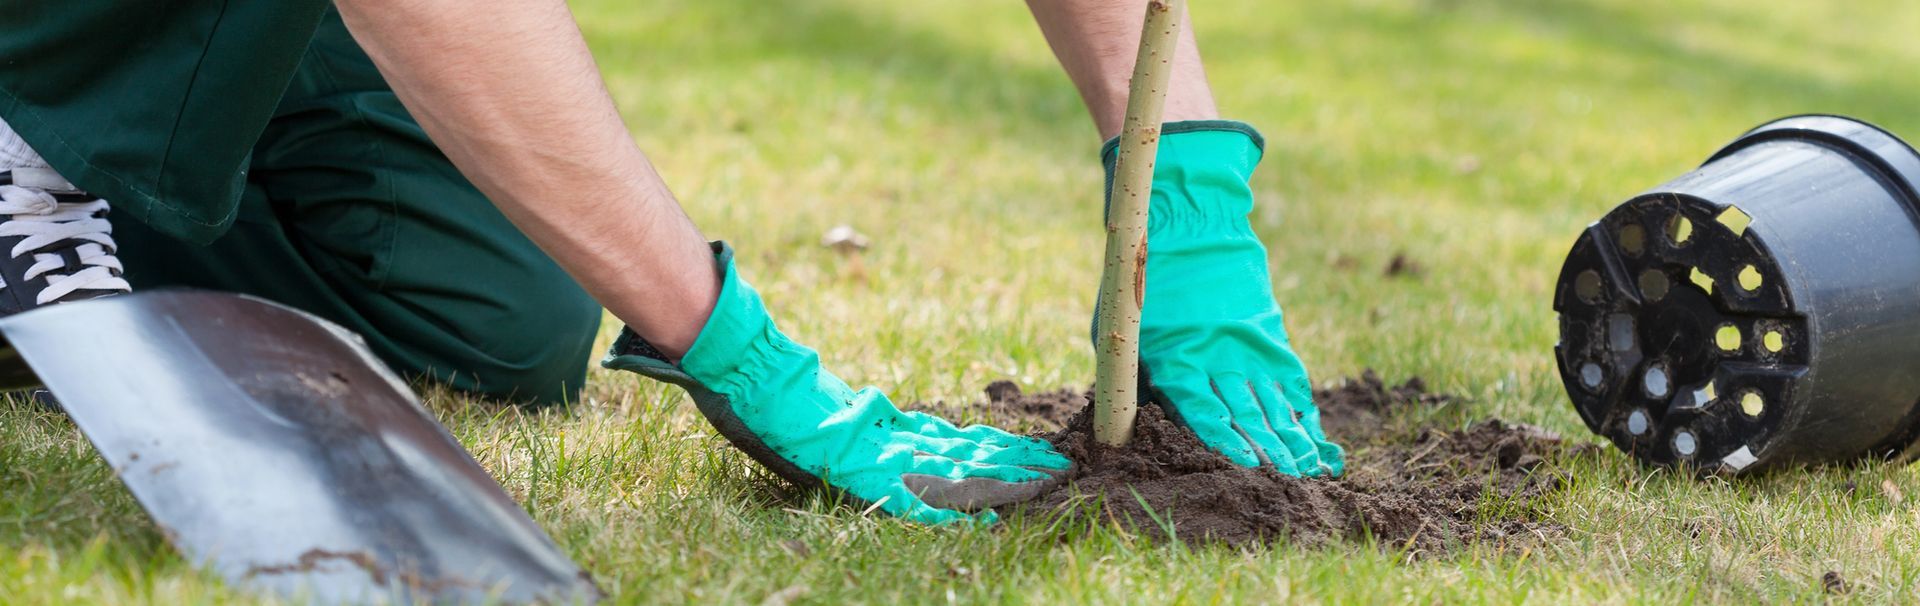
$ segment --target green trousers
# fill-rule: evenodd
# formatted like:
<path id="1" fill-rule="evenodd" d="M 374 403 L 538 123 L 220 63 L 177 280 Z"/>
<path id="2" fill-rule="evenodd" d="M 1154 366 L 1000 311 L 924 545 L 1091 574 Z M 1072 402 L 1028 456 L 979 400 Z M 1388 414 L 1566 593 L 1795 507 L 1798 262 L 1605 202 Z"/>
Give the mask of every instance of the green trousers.
<path id="1" fill-rule="evenodd" d="M 582 385 L 601 314 L 599 306 L 471 185 L 424 134 L 332 11 L 327 9 L 291 71 L 289 81 L 242 158 L 235 200 L 185 199 L 159 175 L 153 205 L 128 204 L 132 211 L 112 218 L 127 277 L 137 289 L 184 286 L 254 294 L 306 310 L 358 331 L 381 358 L 403 375 L 440 381 L 460 390 L 516 401 L 552 402 L 571 399 Z M 260 77 L 261 66 L 226 55 L 200 58 L 194 78 L 245 91 L 189 100 L 189 104 L 232 105 L 230 119 L 244 121 L 258 102 L 246 77 Z M 157 165 L 199 167 L 181 153 L 206 152 L 178 135 L 144 135 L 137 131 L 83 149 L 129 149 Z M 92 127 L 29 117 L 36 107 L 4 112 L 10 124 L 20 115 L 33 124 L 19 131 L 39 150 L 50 132 L 63 141 Z M 94 152 L 68 177 L 91 191 L 112 176 L 115 163 L 137 167 L 139 161 Z M 198 139 L 242 140 L 246 130 L 211 116 L 183 115 L 173 131 L 206 130 Z M 248 49 L 188 39 L 175 42 L 163 37 L 142 53 L 246 53 Z M 68 120 L 87 114 L 79 104 L 143 104 L 152 100 L 134 97 L 107 99 L 83 96 L 55 104 L 51 112 Z M 211 232 L 185 225 L 225 214 L 232 225 Z M 41 151 L 57 168 L 70 173 L 69 153 Z M 219 199 L 217 188 L 182 185 L 189 194 Z M 139 115 L 122 107 L 101 107 L 98 116 Z M 225 63 L 237 63 L 227 75 L 205 73 Z M 0 91 L 11 81 L 0 64 Z M 215 150 L 206 161 L 217 162 L 228 153 Z M 293 18 L 292 36 L 305 27 Z"/>

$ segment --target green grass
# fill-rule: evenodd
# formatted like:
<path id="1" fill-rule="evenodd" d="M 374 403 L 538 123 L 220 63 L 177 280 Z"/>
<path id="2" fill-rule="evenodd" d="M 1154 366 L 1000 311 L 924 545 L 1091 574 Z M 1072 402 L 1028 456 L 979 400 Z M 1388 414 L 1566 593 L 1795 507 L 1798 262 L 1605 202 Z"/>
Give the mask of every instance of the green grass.
<path id="1" fill-rule="evenodd" d="M 1202 46 L 1224 112 L 1263 128 L 1270 148 L 1256 179 L 1256 226 L 1272 248 L 1274 280 L 1300 351 L 1322 381 L 1372 368 L 1474 397 L 1469 413 L 1537 423 L 1587 440 L 1553 373 L 1551 284 L 1577 231 L 1626 197 L 1681 173 L 1747 128 L 1784 113 L 1850 113 L 1920 138 L 1919 5 L 1891 0 L 1840 3 L 1719 0 L 1361 0 L 1343 3 L 1219 0 L 1195 4 Z M 709 236 L 730 240 L 784 327 L 853 384 L 881 384 L 900 401 L 972 399 L 989 380 L 1009 376 L 1036 388 L 1088 383 L 1093 370 L 1085 335 L 1101 254 L 1095 133 L 1019 4 L 861 0 L 653 2 L 589 0 L 575 6 L 629 124 Z M 1909 602 L 1920 589 L 1920 508 L 1881 486 L 1920 497 L 1920 475 L 1891 466 L 1784 473 L 1748 482 L 1696 482 L 1637 467 L 1615 452 L 1577 463 L 1574 486 L 1543 504 L 1569 536 L 1519 551 L 1475 550 L 1414 563 L 1377 548 L 1184 549 L 1111 528 L 1051 528 L 1030 520 L 978 532 L 917 527 L 790 494 L 712 434 L 679 393 L 631 376 L 595 371 L 586 403 L 556 414 L 493 409 L 435 395 L 434 410 L 617 602 L 1278 602 L 1678 602 L 1824 601 L 1819 576 L 1837 569 L 1854 587 L 1842 600 Z M 193 571 L 172 553 L 69 422 L 16 407 L 0 408 L 0 602 L 215 603 L 250 600 Z M 861 280 L 817 239 L 834 224 L 850 223 L 874 239 Z M 1402 251 L 1428 268 L 1418 279 L 1384 277 L 1379 269 Z"/>

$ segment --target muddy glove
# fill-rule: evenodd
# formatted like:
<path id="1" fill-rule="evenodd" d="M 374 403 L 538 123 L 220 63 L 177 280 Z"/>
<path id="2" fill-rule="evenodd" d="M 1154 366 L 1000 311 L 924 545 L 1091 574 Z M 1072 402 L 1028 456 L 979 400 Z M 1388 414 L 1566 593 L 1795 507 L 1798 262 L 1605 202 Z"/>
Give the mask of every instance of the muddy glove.
<path id="1" fill-rule="evenodd" d="M 988 426 L 957 427 L 935 416 L 899 411 L 883 393 L 871 387 L 857 391 L 821 367 L 817 352 L 790 340 L 775 327 L 755 290 L 736 274 L 730 248 L 716 242 L 717 261 L 723 274 L 722 289 L 710 318 L 687 355 L 676 366 L 629 329 L 623 329 L 602 366 L 631 371 L 686 388 L 700 411 L 727 440 L 776 474 L 800 486 L 825 486 L 894 515 L 919 522 L 994 521 L 993 512 L 963 513 L 1033 498 L 1062 479 L 1071 463 L 1044 441 L 1015 435 Z"/>
<path id="2" fill-rule="evenodd" d="M 1250 126 L 1226 120 L 1165 123 L 1159 145 L 1151 198 L 1140 344 L 1144 393 L 1211 448 L 1246 467 L 1268 465 L 1285 475 L 1339 475 L 1343 464 L 1343 450 L 1324 437 L 1305 368 L 1289 344 L 1268 272 L 1266 251 L 1246 219 L 1254 204 L 1248 181 L 1261 156 L 1263 140 Z M 1111 190 L 1116 141 L 1102 148 Z"/>

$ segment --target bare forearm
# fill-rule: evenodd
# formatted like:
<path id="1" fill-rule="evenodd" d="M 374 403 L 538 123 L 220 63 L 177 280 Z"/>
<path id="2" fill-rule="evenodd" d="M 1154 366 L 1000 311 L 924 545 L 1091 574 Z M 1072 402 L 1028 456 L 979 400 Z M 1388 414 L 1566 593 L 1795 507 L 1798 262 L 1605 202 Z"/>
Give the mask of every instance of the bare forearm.
<path id="1" fill-rule="evenodd" d="M 718 282 L 711 251 L 648 160 L 632 141 L 605 88 L 572 15 L 562 0 L 337 0 L 344 20 L 410 111 L 442 150 L 515 224 L 618 317 L 671 356 L 682 355 L 698 335 L 717 295 Z"/>
<path id="2" fill-rule="evenodd" d="M 1078 89 L 1103 139 L 1118 135 L 1124 122 L 1129 77 L 1135 61 L 1147 0 L 1028 0 L 1028 5 L 1054 53 Z M 1191 26 L 1182 31 L 1169 86 L 1164 119 L 1168 122 L 1219 118 L 1219 114 L 1205 75 Z"/>

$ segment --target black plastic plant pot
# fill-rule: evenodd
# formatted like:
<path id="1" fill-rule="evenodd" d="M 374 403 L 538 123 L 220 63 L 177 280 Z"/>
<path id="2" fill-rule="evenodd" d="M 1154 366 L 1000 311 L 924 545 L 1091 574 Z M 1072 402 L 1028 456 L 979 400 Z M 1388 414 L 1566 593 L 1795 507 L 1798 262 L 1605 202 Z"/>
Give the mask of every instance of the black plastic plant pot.
<path id="1" fill-rule="evenodd" d="M 1786 466 L 1850 461 L 1868 457 L 1909 459 L 1920 427 L 1920 211 L 1920 154 L 1892 134 L 1869 124 L 1838 116 L 1798 116 L 1771 122 L 1741 136 L 1698 168 L 1618 206 L 1580 235 L 1563 266 L 1553 298 L 1562 333 L 1555 352 L 1565 388 L 1586 424 L 1635 458 L 1649 463 L 1690 468 L 1700 473 L 1747 473 Z"/>

